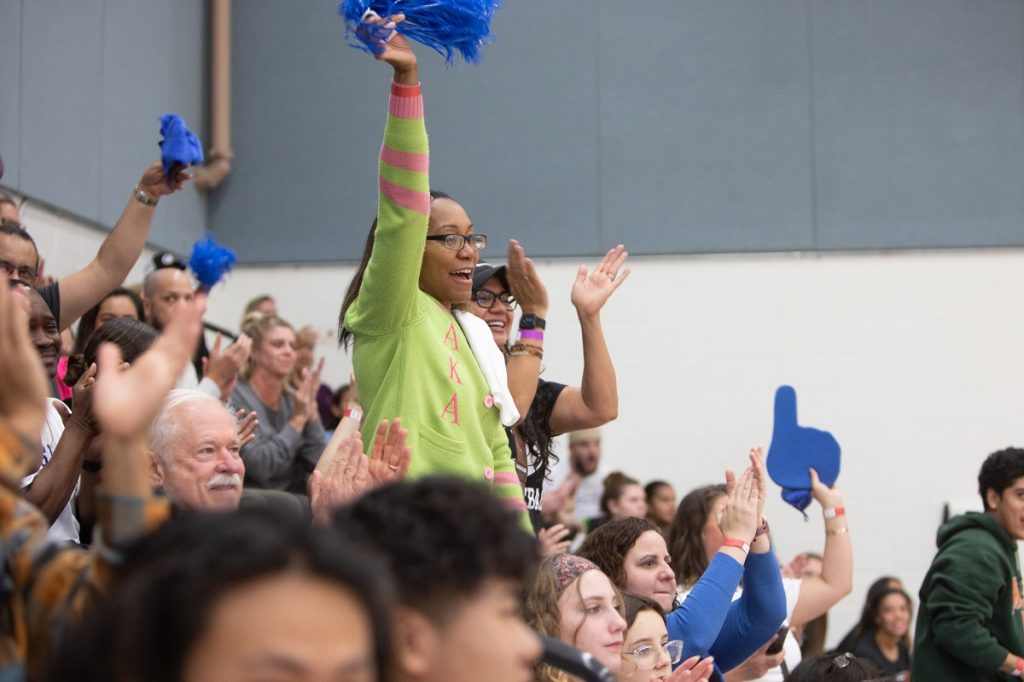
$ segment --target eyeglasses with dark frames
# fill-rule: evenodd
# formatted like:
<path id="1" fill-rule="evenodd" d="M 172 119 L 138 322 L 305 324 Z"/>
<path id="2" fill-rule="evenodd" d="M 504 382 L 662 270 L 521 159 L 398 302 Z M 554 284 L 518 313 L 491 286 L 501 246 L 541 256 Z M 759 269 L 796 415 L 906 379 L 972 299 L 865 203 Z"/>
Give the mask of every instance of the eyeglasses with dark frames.
<path id="1" fill-rule="evenodd" d="M 453 250 L 461 250 L 467 242 L 476 251 L 481 251 L 487 246 L 487 236 L 480 234 L 467 235 L 457 234 L 447 234 L 443 235 L 430 235 L 425 238 L 429 241 L 440 241 L 447 248 Z"/>
<path id="2" fill-rule="evenodd" d="M 479 289 L 473 293 L 473 299 L 477 305 L 487 309 L 491 308 L 496 300 L 501 302 L 507 310 L 514 310 L 517 304 L 516 300 L 509 292 L 505 291 L 499 293 L 486 289 Z"/>

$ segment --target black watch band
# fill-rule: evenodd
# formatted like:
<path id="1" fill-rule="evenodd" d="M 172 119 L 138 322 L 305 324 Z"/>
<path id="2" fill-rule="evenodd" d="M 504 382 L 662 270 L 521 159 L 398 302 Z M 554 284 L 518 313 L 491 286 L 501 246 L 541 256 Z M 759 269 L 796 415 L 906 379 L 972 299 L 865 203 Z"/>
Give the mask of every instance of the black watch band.
<path id="1" fill-rule="evenodd" d="M 542 330 L 546 328 L 546 321 L 542 318 L 533 314 L 524 314 L 519 323 L 519 329 L 540 329 Z"/>

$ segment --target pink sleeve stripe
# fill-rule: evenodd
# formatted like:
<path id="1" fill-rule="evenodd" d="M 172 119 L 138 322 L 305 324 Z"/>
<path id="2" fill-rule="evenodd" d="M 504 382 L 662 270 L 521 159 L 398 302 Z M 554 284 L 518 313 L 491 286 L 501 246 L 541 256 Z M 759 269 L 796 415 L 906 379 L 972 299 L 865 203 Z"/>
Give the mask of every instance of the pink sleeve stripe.
<path id="1" fill-rule="evenodd" d="M 525 511 L 527 508 L 525 501 L 520 498 L 515 499 L 505 499 L 504 502 L 513 509 Z"/>
<path id="2" fill-rule="evenodd" d="M 430 208 L 430 196 L 428 192 L 420 192 L 391 182 L 380 176 L 379 181 L 379 188 L 382 194 L 394 204 L 400 207 L 427 215 Z"/>
<path id="3" fill-rule="evenodd" d="M 381 151 L 381 160 L 389 165 L 403 170 L 424 173 L 428 172 L 429 168 L 429 154 L 425 153 L 403 152 L 395 150 L 385 145 Z"/>
<path id="4" fill-rule="evenodd" d="M 494 485 L 514 485 L 519 486 L 520 484 L 518 474 L 514 472 L 497 472 L 494 476 Z"/>
<path id="5" fill-rule="evenodd" d="M 398 96 L 393 94 L 389 100 L 389 113 L 397 118 L 410 119 L 418 119 L 424 117 L 423 97 L 417 96 L 412 97 Z"/>

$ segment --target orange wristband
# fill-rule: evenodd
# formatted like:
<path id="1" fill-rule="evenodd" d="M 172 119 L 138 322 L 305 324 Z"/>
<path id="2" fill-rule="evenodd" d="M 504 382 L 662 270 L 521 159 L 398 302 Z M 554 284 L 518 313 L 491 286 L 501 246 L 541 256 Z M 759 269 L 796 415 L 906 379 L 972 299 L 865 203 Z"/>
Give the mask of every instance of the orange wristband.
<path id="1" fill-rule="evenodd" d="M 839 507 L 824 509 L 823 511 L 823 515 L 825 519 L 830 519 L 840 517 L 846 515 L 846 511 L 844 507 L 840 506 Z"/>
<path id="2" fill-rule="evenodd" d="M 725 538 L 722 543 L 722 547 L 735 547 L 743 550 L 746 555 L 750 550 L 750 543 L 738 538 Z"/>

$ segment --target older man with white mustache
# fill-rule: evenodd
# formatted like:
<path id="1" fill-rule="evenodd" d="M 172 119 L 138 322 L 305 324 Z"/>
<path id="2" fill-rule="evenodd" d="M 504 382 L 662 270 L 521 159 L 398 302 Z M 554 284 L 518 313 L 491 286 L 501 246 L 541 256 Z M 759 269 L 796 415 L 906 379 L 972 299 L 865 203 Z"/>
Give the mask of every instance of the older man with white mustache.
<path id="1" fill-rule="evenodd" d="M 153 423 L 150 432 L 151 479 L 154 486 L 162 486 L 170 499 L 180 510 L 203 511 L 232 511 L 238 507 L 242 492 L 245 468 L 239 453 L 241 448 L 237 420 L 218 399 L 198 391 L 178 389 L 171 392 L 165 402 L 162 412 Z"/>
<path id="2" fill-rule="evenodd" d="M 236 416 L 216 398 L 196 390 L 178 389 L 170 392 L 159 415 L 153 422 L 149 436 L 149 452 L 151 460 L 151 482 L 154 487 L 162 487 L 170 501 L 181 511 L 232 511 L 238 508 L 242 498 L 245 467 L 240 455 L 242 441 Z M 281 513 L 311 514 L 316 523 L 328 524 L 334 510 L 375 486 L 406 478 L 411 457 L 411 448 L 406 444 L 408 433 L 397 419 L 380 422 L 372 451 L 365 454 L 358 428 L 359 422 L 346 416 L 326 447 L 308 483 L 310 510 L 297 497 L 283 491 L 250 490 L 246 503 L 255 506 L 273 506 Z"/>

